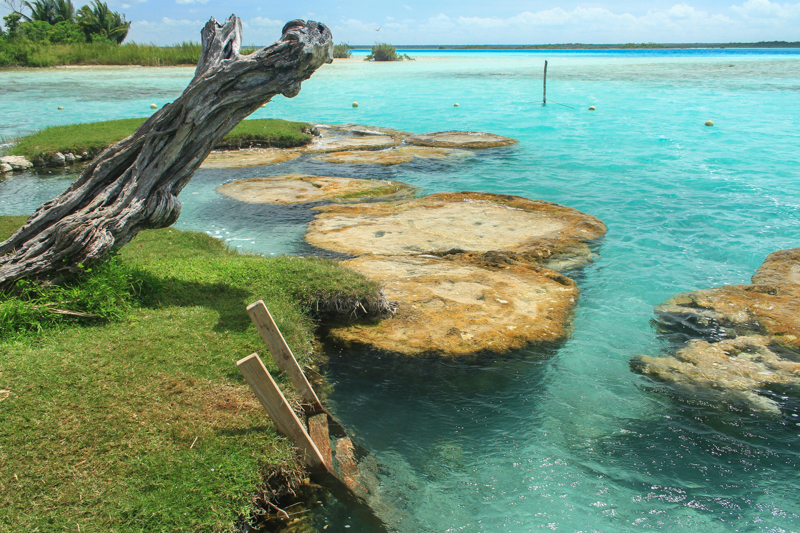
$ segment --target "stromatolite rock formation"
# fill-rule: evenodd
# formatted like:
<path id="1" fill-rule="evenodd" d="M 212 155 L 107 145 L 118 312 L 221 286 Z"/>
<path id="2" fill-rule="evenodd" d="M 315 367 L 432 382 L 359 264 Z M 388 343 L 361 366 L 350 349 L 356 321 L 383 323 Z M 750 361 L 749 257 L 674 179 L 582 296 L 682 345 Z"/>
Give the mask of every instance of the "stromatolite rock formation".
<path id="1" fill-rule="evenodd" d="M 489 268 L 458 259 L 454 261 L 435 257 L 405 256 L 364 256 L 343 263 L 359 272 L 382 283 L 384 292 L 389 300 L 398 302 L 398 310 L 394 317 L 376 324 L 358 324 L 332 329 L 329 334 L 331 339 L 341 344 L 367 345 L 381 350 L 408 355 L 434 354 L 448 356 L 473 356 L 488 351 L 500 353 L 538 343 L 555 343 L 568 336 L 571 313 L 579 292 L 572 280 L 553 271 L 533 265 L 512 261 L 496 268 Z"/>
<path id="2" fill-rule="evenodd" d="M 777 342 L 800 350 L 800 248 L 777 251 L 768 257 L 752 279 L 753 284 L 726 286 L 679 294 L 656 308 L 659 323 L 663 328 L 672 329 L 679 327 L 696 331 L 705 336 L 721 338 L 750 334 L 763 334 L 774 338 Z"/>
<path id="3" fill-rule="evenodd" d="M 307 233 L 307 241 L 322 248 L 360 256 L 344 263 L 370 278 L 380 281 L 388 299 L 399 304 L 395 316 L 378 324 L 357 324 L 331 329 L 330 338 L 339 343 L 370 346 L 380 350 L 408 355 L 433 354 L 468 357 L 487 352 L 501 353 L 535 344 L 560 342 L 568 335 L 571 316 L 579 292 L 573 280 L 539 265 L 567 253 L 585 263 L 590 256 L 588 243 L 604 235 L 606 226 L 596 218 L 565 206 L 513 196 L 467 192 L 438 194 L 403 202 L 357 205 L 324 206 Z"/>
<path id="4" fill-rule="evenodd" d="M 316 156 L 315 160 L 344 164 L 375 164 L 387 166 L 406 163 L 416 159 L 450 160 L 467 158 L 475 155 L 474 153 L 466 150 L 417 146 L 403 146 L 385 150 L 361 150 L 334 152 Z"/>
<path id="5" fill-rule="evenodd" d="M 797 395 L 800 391 L 800 286 L 800 248 L 777 251 L 768 257 L 752 279 L 753 284 L 726 286 L 680 294 L 655 308 L 661 330 L 687 332 L 707 339 L 691 341 L 673 357 L 638 356 L 631 362 L 634 371 L 690 389 L 699 388 L 717 390 L 727 397 L 740 400 L 757 410 L 778 411 L 778 404 L 758 393 L 781 391 Z"/>
<path id="6" fill-rule="evenodd" d="M 501 136 L 489 133 L 466 131 L 444 131 L 410 136 L 406 139 L 410 144 L 433 147 L 444 148 L 456 148 L 475 149 L 507 146 L 519 142 L 515 139 Z"/>
<path id="7" fill-rule="evenodd" d="M 203 162 L 200 167 L 204 169 L 228 169 L 270 165 L 292 160 L 300 156 L 301 152 L 289 149 L 271 148 L 248 148 L 248 149 L 212 151 L 209 155 Z"/>
<path id="8" fill-rule="evenodd" d="M 238 200 L 249 203 L 295 204 L 327 200 L 353 202 L 374 199 L 399 199 L 413 196 L 415 188 L 401 182 L 293 174 L 245 179 L 227 183 L 218 187 L 217 192 Z"/>
<path id="9" fill-rule="evenodd" d="M 530 261 L 543 262 L 563 253 L 588 261 L 592 254 L 587 243 L 604 235 L 607 229 L 602 221 L 592 216 L 562 205 L 514 196 L 483 193 L 464 192 L 460 193 L 440 193 L 406 202 L 327 206 L 317 208 L 320 212 L 310 226 L 306 236 L 308 242 L 321 248 L 357 256 L 367 254 L 390 255 L 433 254 L 454 250 L 476 252 L 502 251 Z"/>
<path id="10" fill-rule="evenodd" d="M 377 132 L 375 133 L 364 133 L 347 130 L 333 129 L 321 129 L 317 126 L 320 135 L 314 137 L 311 143 L 302 148 L 304 152 L 315 153 L 320 153 L 353 150 L 364 150 L 385 148 L 398 145 L 402 142 L 402 138 Z"/>
<path id="11" fill-rule="evenodd" d="M 776 350 L 773 338 L 757 335 L 748 335 L 713 343 L 697 339 L 689 341 L 686 347 L 677 351 L 675 357 L 662 357 L 640 356 L 632 362 L 633 369 L 660 381 L 670 382 L 696 392 L 710 390 L 738 403 L 746 403 L 755 409 L 776 413 L 780 412 L 778 404 L 772 399 L 759 395 L 759 391 L 769 390 L 796 395 L 800 392 L 800 362 L 786 358 Z"/>

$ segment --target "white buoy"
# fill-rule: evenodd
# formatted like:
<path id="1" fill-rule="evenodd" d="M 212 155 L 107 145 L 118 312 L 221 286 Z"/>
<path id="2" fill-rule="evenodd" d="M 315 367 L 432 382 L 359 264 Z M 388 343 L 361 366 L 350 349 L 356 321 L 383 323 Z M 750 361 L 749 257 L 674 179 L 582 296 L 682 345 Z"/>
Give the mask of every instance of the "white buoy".
<path id="1" fill-rule="evenodd" d="M 460 107 L 460 104 L 459 103 L 455 103 L 454 106 L 455 107 Z"/>
<path id="2" fill-rule="evenodd" d="M 64 110 L 64 107 L 63 106 L 59 106 L 58 109 L 59 110 Z"/>
<path id="3" fill-rule="evenodd" d="M 593 111 L 597 110 L 595 109 L 597 108 L 593 105 L 589 107 L 588 110 Z"/>
<path id="4" fill-rule="evenodd" d="M 358 102 L 354 101 L 352 104 L 353 109 L 354 108 L 357 108 L 359 106 Z"/>
<path id="5" fill-rule="evenodd" d="M 149 105 L 151 109 L 156 109 L 158 108 L 157 104 L 153 103 Z"/>
<path id="6" fill-rule="evenodd" d="M 708 120 L 705 122 L 705 126 L 712 127 L 714 124 L 712 120 Z"/>

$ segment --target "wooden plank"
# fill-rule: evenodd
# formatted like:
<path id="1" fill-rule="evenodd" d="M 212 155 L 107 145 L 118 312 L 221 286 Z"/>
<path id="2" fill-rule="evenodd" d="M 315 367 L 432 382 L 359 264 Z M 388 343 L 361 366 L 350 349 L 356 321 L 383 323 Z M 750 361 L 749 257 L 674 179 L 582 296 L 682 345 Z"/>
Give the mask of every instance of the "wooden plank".
<path id="1" fill-rule="evenodd" d="M 280 370 L 288 374 L 293 385 L 304 402 L 312 405 L 312 411 L 324 411 L 321 403 L 272 317 L 263 301 L 259 300 L 247 307 L 247 311 L 258 331 L 268 348 Z"/>
<path id="2" fill-rule="evenodd" d="M 328 423 L 328 414 L 323 412 L 308 417 L 308 426 L 310 436 L 320 452 L 324 461 L 329 468 L 333 468 L 331 442 Z"/>
<path id="3" fill-rule="evenodd" d="M 321 453 L 311 438 L 259 357 L 255 353 L 237 362 L 237 366 L 280 432 L 292 439 L 303 455 L 304 463 L 311 469 L 318 469 L 327 470 L 327 466 Z"/>

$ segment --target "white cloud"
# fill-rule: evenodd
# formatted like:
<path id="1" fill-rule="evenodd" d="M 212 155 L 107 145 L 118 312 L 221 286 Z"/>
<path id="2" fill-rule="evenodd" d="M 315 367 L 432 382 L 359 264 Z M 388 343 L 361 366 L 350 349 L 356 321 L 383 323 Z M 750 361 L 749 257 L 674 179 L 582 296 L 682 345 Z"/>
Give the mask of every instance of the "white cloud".
<path id="1" fill-rule="evenodd" d="M 800 3 L 779 4 L 768 0 L 747 0 L 743 3 L 713 12 L 707 8 L 700 9 L 687 3 L 677 3 L 666 9 L 650 11 L 642 15 L 614 11 L 601 7 L 579 7 L 569 10 L 558 7 L 536 11 L 525 11 L 509 17 L 471 17 L 442 13 L 426 19 L 404 20 L 402 24 L 384 24 L 380 36 L 382 41 L 400 44 L 527 44 L 579 42 L 590 43 L 665 42 L 726 42 L 772 40 L 800 41 Z M 375 39 L 374 29 L 379 23 L 348 19 L 331 26 L 336 40 L 360 44 L 371 44 Z"/>
<path id="2" fill-rule="evenodd" d="M 205 4 L 209 1 L 207 0 L 176 0 L 177 5 L 178 4 L 192 4 L 196 3 L 201 4 Z"/>
<path id="3" fill-rule="evenodd" d="M 748 0 L 740 6 L 731 6 L 731 9 L 745 18 L 760 18 L 777 19 L 786 17 L 795 19 L 800 18 L 800 3 L 796 4 L 785 4 L 773 3 L 768 0 Z"/>
<path id="4" fill-rule="evenodd" d="M 279 20 L 275 20 L 264 17 L 257 17 L 248 20 L 244 24 L 245 26 L 268 27 L 274 27 L 281 28 L 284 26 L 285 22 Z"/>

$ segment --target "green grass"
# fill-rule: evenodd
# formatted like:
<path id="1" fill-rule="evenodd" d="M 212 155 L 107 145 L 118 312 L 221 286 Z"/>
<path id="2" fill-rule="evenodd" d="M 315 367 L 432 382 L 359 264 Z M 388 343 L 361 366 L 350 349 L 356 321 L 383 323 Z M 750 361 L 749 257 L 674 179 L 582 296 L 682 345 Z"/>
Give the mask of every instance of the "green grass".
<path id="1" fill-rule="evenodd" d="M 85 43 L 63 44 L 35 43 L 24 40 L 0 40 L 0 66 L 47 67 L 65 65 L 130 65 L 155 66 L 196 65 L 199 59 L 201 48 L 199 43 L 184 43 L 164 47 L 131 43 L 120 45 L 105 43 Z"/>
<path id="2" fill-rule="evenodd" d="M 134 118 L 91 123 L 49 127 L 34 134 L 19 139 L 9 153 L 13 155 L 21 155 L 36 163 L 41 163 L 50 158 L 55 152 L 81 154 L 86 151 L 93 157 L 105 148 L 131 135 L 146 119 Z M 252 144 L 267 146 L 286 147 L 294 147 L 308 144 L 312 137 L 308 132 L 312 126 L 306 123 L 286 121 L 278 119 L 255 119 L 243 121 L 224 137 L 219 146 L 230 148 L 245 146 Z"/>
<path id="3" fill-rule="evenodd" d="M 310 143 L 312 139 L 310 132 L 311 125 L 306 123 L 286 121 L 278 119 L 257 119 L 242 121 L 229 133 L 224 137 L 222 142 L 217 146 L 221 147 L 238 148 L 251 145 L 268 146 L 283 148 L 297 147 Z"/>
<path id="4" fill-rule="evenodd" d="M 321 295 L 375 298 L 376 285 L 329 261 L 283 257 L 275 259 L 239 255 L 225 249 L 222 243 L 203 234 L 164 229 L 142 232 L 109 262 L 113 268 L 97 266 L 66 285 L 78 291 L 59 307 L 69 308 L 88 296 L 88 283 L 111 284 L 123 272 L 125 301 L 103 319 L 56 316 L 56 320 L 31 326 L 18 316 L 11 329 L 17 333 L 0 337 L 0 531 L 58 531 L 169 532 L 227 531 L 239 516 L 246 515 L 268 472 L 285 471 L 295 477 L 301 475 L 288 440 L 278 435 L 235 367 L 236 360 L 257 351 L 273 374 L 279 376 L 244 308 L 248 303 L 264 299 L 301 364 L 313 364 L 314 301 Z M 0 297 L 0 310 L 32 304 L 20 291 Z M 0 241 L 25 221 L 23 217 L 0 217 Z M 46 290 L 36 291 L 35 298 L 62 298 L 61 287 L 48 294 Z"/>

